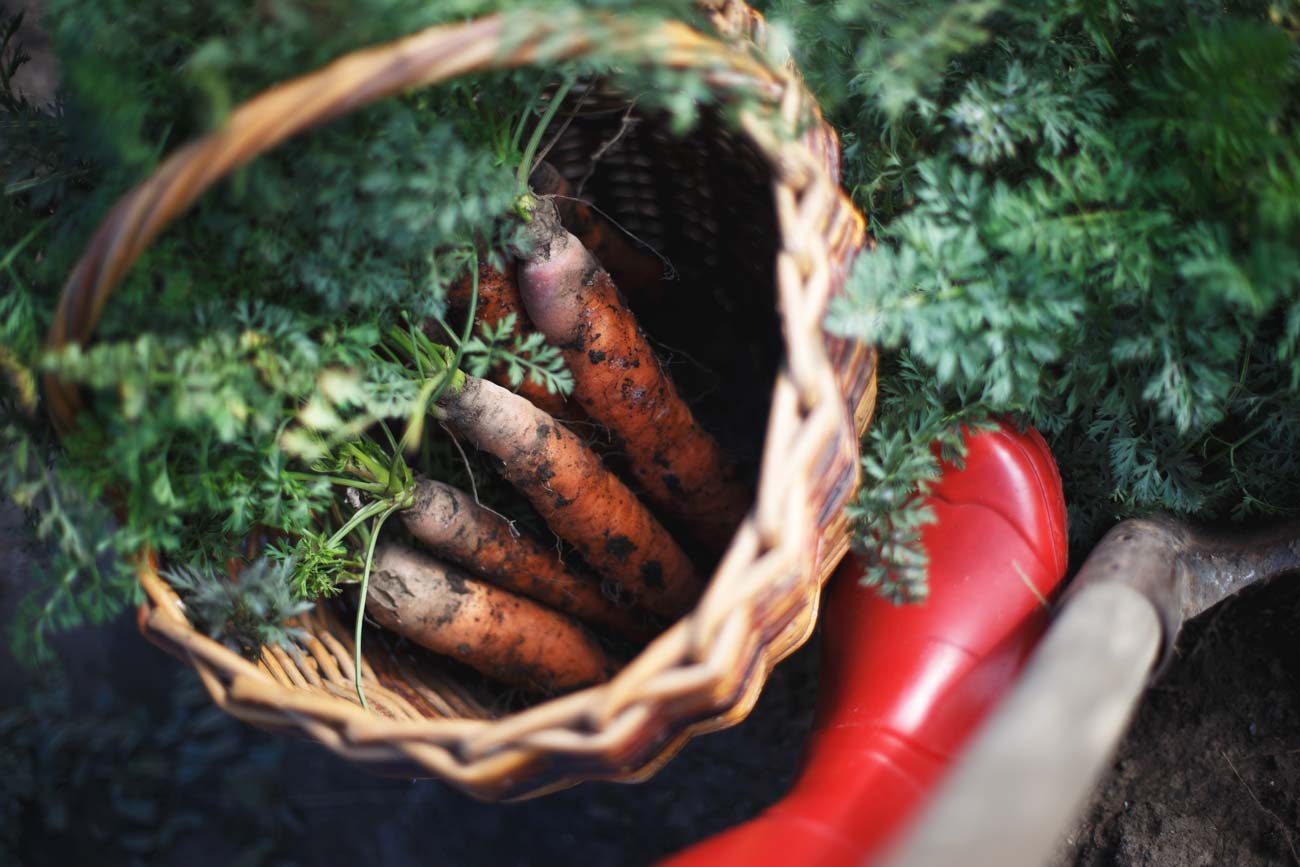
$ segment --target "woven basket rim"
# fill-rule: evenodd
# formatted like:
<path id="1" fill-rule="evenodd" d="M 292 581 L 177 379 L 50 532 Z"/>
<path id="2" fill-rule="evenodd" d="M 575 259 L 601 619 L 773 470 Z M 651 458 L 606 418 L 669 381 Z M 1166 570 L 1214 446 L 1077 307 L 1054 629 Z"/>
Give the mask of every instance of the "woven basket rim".
<path id="1" fill-rule="evenodd" d="M 642 779 L 659 767 L 692 735 L 734 723 L 749 712 L 771 666 L 803 643 L 814 625 L 821 580 L 808 590 L 775 635 L 761 642 L 755 607 L 765 593 L 811 570 L 807 545 L 819 535 L 809 512 L 810 488 L 829 451 L 847 459 L 857 485 L 856 427 L 844 404 L 822 333 L 822 318 L 833 287 L 832 267 L 864 244 L 865 222 L 837 187 L 837 144 L 792 65 L 772 66 L 742 40 L 762 38 L 763 18 L 737 0 L 712 0 L 704 5 L 731 43 L 715 40 L 676 22 L 627 31 L 614 18 L 601 19 L 617 40 L 600 47 L 645 62 L 706 69 L 711 88 L 759 97 L 739 118 L 739 129 L 771 166 L 779 240 L 776 277 L 786 353 L 776 381 L 755 506 L 736 534 L 697 606 L 607 682 L 495 719 L 388 719 L 340 697 L 294 690 L 278 661 L 251 662 L 192 628 L 175 591 L 160 577 L 153 552 L 140 552 L 136 571 L 147 598 L 138 615 L 145 635 L 190 662 L 219 706 L 258 725 L 300 731 L 354 760 L 416 766 L 484 797 L 516 794 L 539 755 L 599 758 L 605 768 L 547 782 L 527 792 L 533 795 L 589 778 Z M 395 92 L 490 68 L 526 65 L 538 61 L 545 42 L 547 59 L 579 57 L 595 48 L 536 15 L 511 18 L 531 37 L 506 41 L 506 17 L 497 15 L 432 28 L 383 46 L 352 53 L 315 72 L 273 87 L 235 110 L 224 127 L 178 150 L 112 208 L 67 281 L 47 343 L 87 342 L 114 287 L 157 234 L 223 175 L 300 131 Z M 55 426 L 67 430 L 81 404 L 76 390 L 48 377 L 43 384 Z M 685 725 L 651 748 L 649 760 L 630 745 L 656 728 L 656 712 L 667 702 Z M 385 691 L 371 671 L 364 679 L 370 700 L 404 717 L 403 698 Z M 821 154 L 794 133 L 816 126 Z M 874 359 L 871 355 L 870 399 L 874 400 Z M 776 135 L 772 120 L 793 135 Z"/>

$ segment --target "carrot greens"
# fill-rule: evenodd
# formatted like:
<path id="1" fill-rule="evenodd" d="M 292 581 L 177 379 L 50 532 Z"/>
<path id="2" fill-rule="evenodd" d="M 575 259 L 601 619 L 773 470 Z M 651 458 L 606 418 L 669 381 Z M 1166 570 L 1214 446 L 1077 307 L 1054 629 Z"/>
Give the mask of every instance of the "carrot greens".
<path id="1" fill-rule="evenodd" d="M 0 493 L 21 505 L 53 557 L 13 628 L 19 659 L 41 659 L 49 631 L 108 618 L 136 599 L 133 557 L 144 546 L 167 563 L 168 578 L 210 633 L 243 650 L 285 636 L 270 625 L 348 583 L 365 583 L 382 522 L 409 497 L 409 461 L 431 479 L 458 473 L 462 455 L 448 434 L 426 423 L 429 407 L 459 376 L 499 364 L 558 393 L 571 387 L 557 352 L 539 342 L 507 342 L 498 332 L 445 332 L 435 344 L 421 330 L 445 317 L 447 289 L 482 258 L 498 262 L 523 242 L 518 207 L 531 164 L 563 122 L 558 99 L 579 77 L 601 74 L 672 85 L 673 98 L 702 92 L 699 74 L 662 70 L 641 78 L 600 61 L 544 63 L 528 71 L 483 75 L 401 95 L 333 121 L 287 143 L 219 184 L 158 238 L 108 302 L 90 345 L 46 352 L 43 344 L 62 285 L 93 230 L 114 201 L 178 146 L 219 124 L 233 106 L 272 84 L 313 70 L 344 53 L 478 14 L 527 10 L 579 25 L 575 11 L 592 7 L 653 20 L 692 15 L 690 3 L 640 0 L 453 0 L 289 0 L 261 5 L 229 0 L 186 5 L 154 0 L 50 0 L 43 18 L 59 61 L 61 87 L 46 99 L 23 93 L 18 18 L 0 23 L 0 439 L 9 458 L 0 465 Z M 49 373 L 82 387 L 90 404 L 77 429 L 58 439 L 45 419 L 35 383 Z M 225 581 L 231 559 L 242 564 L 247 580 Z M 250 536 L 268 541 L 265 558 L 247 550 Z M 603 41 L 598 18 L 591 18 L 593 42 Z M 269 591 L 281 579 L 291 592 Z"/>
<path id="2" fill-rule="evenodd" d="M 860 547 L 872 561 L 868 580 L 903 598 L 924 595 L 924 558 L 918 538 L 927 518 L 909 492 L 937 473 L 936 441 L 951 455 L 961 454 L 960 424 L 1003 413 L 1040 428 L 1054 449 L 1064 477 L 1073 544 L 1088 547 L 1117 519 L 1159 510 L 1211 520 L 1259 520 L 1300 507 L 1300 246 L 1300 7 L 1292 0 L 1166 3 L 1155 0 L 987 0 L 955 4 L 940 0 L 780 0 L 769 7 L 844 135 L 846 183 L 870 219 L 879 247 L 859 260 L 847 294 L 832 309 L 826 324 L 835 332 L 867 339 L 889 351 L 882 373 L 882 401 L 865 449 L 867 484 L 857 505 Z"/>

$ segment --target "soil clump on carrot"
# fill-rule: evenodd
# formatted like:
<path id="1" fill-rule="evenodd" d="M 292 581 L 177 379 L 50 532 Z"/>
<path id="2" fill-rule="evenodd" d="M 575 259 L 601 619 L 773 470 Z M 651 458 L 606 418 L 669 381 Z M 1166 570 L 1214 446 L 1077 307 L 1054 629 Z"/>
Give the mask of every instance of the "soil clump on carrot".
<path id="1" fill-rule="evenodd" d="M 564 230 L 552 202 L 541 201 L 527 230 L 536 247 L 519 265 L 520 293 L 534 325 L 562 350 L 575 382 L 574 396 L 586 413 L 611 430 L 619 447 L 627 453 L 629 470 L 638 488 L 659 512 L 676 518 L 714 551 L 724 547 L 751 503 L 753 494 L 737 479 L 735 468 L 712 435 L 700 426 L 658 359 L 610 276 L 576 236 Z"/>
<path id="2" fill-rule="evenodd" d="M 448 393 L 439 404 L 448 424 L 480 448 L 501 460 L 500 473 L 525 495 L 556 535 L 573 545 L 587 562 L 605 578 L 627 589 L 633 599 L 655 613 L 668 618 L 680 617 L 695 600 L 703 585 L 691 560 L 634 494 L 600 463 L 600 459 L 576 435 L 534 407 L 527 400 L 485 380 L 467 377 L 464 386 Z"/>
<path id="3" fill-rule="evenodd" d="M 583 687 L 607 680 L 617 665 L 575 621 L 536 603 L 471 578 L 419 551 L 388 544 L 377 551 L 375 570 L 367 599 L 367 611 L 379 624 L 420 645 L 465 662 L 494 680 L 524 686 L 546 693 Z"/>

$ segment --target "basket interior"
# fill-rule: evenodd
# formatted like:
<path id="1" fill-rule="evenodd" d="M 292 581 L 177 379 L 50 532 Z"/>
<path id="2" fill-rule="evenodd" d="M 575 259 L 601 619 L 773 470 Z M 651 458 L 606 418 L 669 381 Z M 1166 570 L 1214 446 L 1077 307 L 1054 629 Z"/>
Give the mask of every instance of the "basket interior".
<path id="1" fill-rule="evenodd" d="M 622 96 L 597 85 L 584 95 L 575 91 L 557 117 L 572 117 L 546 158 L 574 185 L 575 195 L 592 204 L 665 260 L 667 275 L 659 297 L 650 302 L 629 299 L 643 327 L 702 425 L 715 435 L 751 482 L 756 481 L 773 383 L 782 352 L 780 323 L 777 313 L 774 263 L 779 243 L 771 193 L 771 171 L 756 149 L 715 114 L 706 112 L 684 137 L 671 132 L 664 118 L 639 112 Z M 376 627 L 368 627 L 363 643 L 365 659 L 380 684 L 405 699 L 420 716 L 492 719 L 545 698 L 488 681 L 472 669 L 436 655 Z M 355 602 L 344 601 L 323 606 L 303 624 L 310 633 L 348 648 Z M 337 691 L 340 698 L 356 699 L 345 691 Z"/>

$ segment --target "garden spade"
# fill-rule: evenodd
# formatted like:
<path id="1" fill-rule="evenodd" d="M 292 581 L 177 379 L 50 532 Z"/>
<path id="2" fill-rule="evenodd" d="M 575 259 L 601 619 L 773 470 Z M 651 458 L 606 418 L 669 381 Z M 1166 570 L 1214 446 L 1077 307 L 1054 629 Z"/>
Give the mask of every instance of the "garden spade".
<path id="1" fill-rule="evenodd" d="M 1120 522 L 1097 545 L 1068 589 L 1060 610 L 1013 690 L 967 749 L 938 794 L 885 863 L 893 867 L 937 867 L 956 864 L 1013 867 L 1044 864 L 1105 769 L 1155 669 L 1168 660 L 1181 625 L 1246 586 L 1300 568 L 1300 521 L 1255 530 L 1232 532 L 1206 530 L 1166 516 Z"/>

